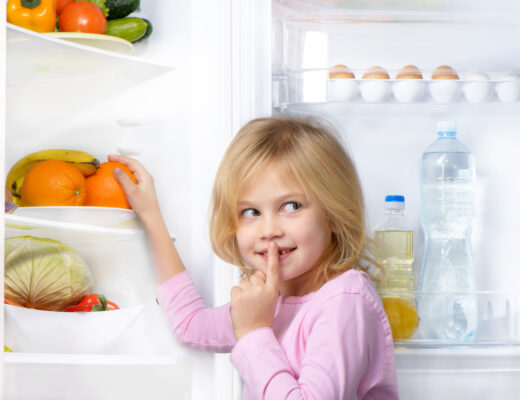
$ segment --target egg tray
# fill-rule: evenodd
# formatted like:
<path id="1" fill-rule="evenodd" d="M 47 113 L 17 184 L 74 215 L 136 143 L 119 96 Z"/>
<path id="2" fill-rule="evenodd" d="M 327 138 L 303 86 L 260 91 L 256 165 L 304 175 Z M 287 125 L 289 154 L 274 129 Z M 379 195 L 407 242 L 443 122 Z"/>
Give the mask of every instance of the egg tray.
<path id="1" fill-rule="evenodd" d="M 492 102 L 513 103 L 520 101 L 520 75 L 513 73 L 499 75 L 494 73 L 490 79 L 488 74 L 478 71 L 471 71 L 465 74 L 466 79 L 396 79 L 398 71 L 387 75 L 395 78 L 361 79 L 357 77 L 362 75 L 361 70 L 346 70 L 351 77 L 329 78 L 330 71 L 343 72 L 335 69 L 324 70 L 294 70 L 275 75 L 273 80 L 286 86 L 288 103 L 327 102 L 372 103 L 436 103 L 441 104 L 464 103 L 471 103 L 475 104 Z"/>

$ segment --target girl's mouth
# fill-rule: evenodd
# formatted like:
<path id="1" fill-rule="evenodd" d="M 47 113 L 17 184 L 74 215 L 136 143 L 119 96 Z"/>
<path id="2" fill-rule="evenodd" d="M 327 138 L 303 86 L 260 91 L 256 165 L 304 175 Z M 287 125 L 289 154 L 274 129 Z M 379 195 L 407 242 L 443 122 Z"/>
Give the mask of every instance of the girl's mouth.
<path id="1" fill-rule="evenodd" d="M 278 259 L 280 262 L 284 260 L 290 256 L 290 254 L 296 250 L 296 247 L 292 248 L 279 248 L 278 251 Z M 257 253 L 267 262 L 268 260 L 268 253 L 267 249 Z"/>

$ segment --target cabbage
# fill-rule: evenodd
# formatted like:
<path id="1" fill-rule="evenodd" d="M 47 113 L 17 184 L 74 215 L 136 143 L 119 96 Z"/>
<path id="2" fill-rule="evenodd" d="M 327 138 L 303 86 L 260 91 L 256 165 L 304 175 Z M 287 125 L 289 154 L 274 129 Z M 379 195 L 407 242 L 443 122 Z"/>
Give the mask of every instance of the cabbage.
<path id="1" fill-rule="evenodd" d="M 89 267 L 81 256 L 69 246 L 55 240 L 28 236 L 8 238 L 5 242 L 5 297 L 25 307 L 53 311 L 63 311 L 67 306 L 79 303 L 84 296 L 92 292 L 93 280 Z"/>

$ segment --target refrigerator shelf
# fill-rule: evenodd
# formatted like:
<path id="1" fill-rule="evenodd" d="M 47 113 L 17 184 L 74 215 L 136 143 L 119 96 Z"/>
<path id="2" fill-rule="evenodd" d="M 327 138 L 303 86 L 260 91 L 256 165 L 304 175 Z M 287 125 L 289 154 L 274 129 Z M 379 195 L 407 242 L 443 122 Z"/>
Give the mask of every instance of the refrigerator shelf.
<path id="1" fill-rule="evenodd" d="M 520 103 L 520 73 L 510 70 L 502 72 L 487 72 L 475 70 L 459 72 L 461 79 L 454 80 L 448 79 L 428 79 L 434 72 L 422 70 L 423 79 L 394 79 L 400 70 L 385 70 L 391 78 L 387 79 L 361 79 L 367 69 L 360 69 L 336 70 L 332 69 L 312 69 L 288 70 L 273 74 L 273 102 L 275 107 L 285 107 L 292 104 L 319 103 L 372 104 L 399 104 L 452 105 L 463 104 L 467 105 L 490 104 L 496 103 L 501 104 Z M 330 75 L 336 76 L 347 73 L 353 78 L 331 78 Z"/>
<path id="2" fill-rule="evenodd" d="M 309 102 L 305 103 L 278 104 L 274 106 L 274 110 L 280 113 L 295 114 L 300 115 L 311 114 L 335 118 L 360 117 L 358 118 L 382 119 L 389 118 L 393 119 L 402 118 L 423 119 L 425 118 L 444 119 L 451 115 L 455 115 L 459 118 L 466 117 L 475 118 L 479 119 L 485 117 L 486 113 L 491 112 L 495 115 L 501 115 L 508 117 L 516 113 L 520 112 L 520 102 L 508 104 L 494 103 L 471 104 L 465 103 L 442 104 L 420 103 L 403 104 L 391 103 L 363 103 L 327 102 Z"/>
<path id="3" fill-rule="evenodd" d="M 393 320 L 398 329 L 407 329 L 401 323 L 413 326 L 411 321 L 418 321 L 418 326 L 409 339 L 394 339 L 395 348 L 412 349 L 429 349 L 500 347 L 520 347 L 520 292 L 490 291 L 456 292 L 447 291 L 439 292 L 417 291 L 379 291 L 391 325 Z M 446 331 L 453 332 L 448 327 L 475 327 L 466 337 L 447 337 Z M 447 327 L 445 331 L 438 327 Z M 386 302 L 387 298 L 394 300 Z"/>
<path id="4" fill-rule="evenodd" d="M 151 398 L 156 399 L 189 399 L 191 391 L 192 369 L 192 362 L 185 358 L 165 356 L 102 355 L 38 354 L 10 353 L 4 355 L 4 397 L 10 399 L 32 399 L 55 400 L 59 391 L 59 398 L 78 399 L 137 399 Z"/>
<path id="5" fill-rule="evenodd" d="M 411 0 L 337 0 L 333 1 L 311 0 L 276 0 L 277 6 L 282 8 L 289 17 L 295 20 L 307 21 L 315 23 L 368 22 L 415 22 L 419 21 L 436 22 L 454 22 L 461 21 L 465 23 L 478 23 L 485 22 L 518 24 L 518 19 L 511 14 L 520 11 L 520 6 L 513 0 L 499 0 L 491 3 L 485 0 L 480 0 L 469 2 L 462 0 L 435 0 L 431 1 Z"/>

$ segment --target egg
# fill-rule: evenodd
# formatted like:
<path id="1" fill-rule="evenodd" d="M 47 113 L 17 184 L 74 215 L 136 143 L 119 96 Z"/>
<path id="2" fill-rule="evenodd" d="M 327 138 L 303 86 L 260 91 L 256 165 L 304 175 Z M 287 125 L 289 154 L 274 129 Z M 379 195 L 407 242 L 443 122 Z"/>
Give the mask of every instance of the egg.
<path id="1" fill-rule="evenodd" d="M 474 69 L 469 71 L 466 75 L 462 90 L 467 101 L 473 103 L 480 103 L 486 101 L 489 97 L 492 87 L 489 77 L 486 73 L 478 69 Z"/>
<path id="2" fill-rule="evenodd" d="M 425 86 L 422 73 L 415 65 L 407 65 L 400 70 L 396 76 L 396 81 L 394 82 L 392 87 L 394 96 L 398 102 L 407 103 L 418 101 L 424 96 Z"/>
<path id="3" fill-rule="evenodd" d="M 390 76 L 384 68 L 377 66 L 375 66 L 368 69 L 362 77 L 362 81 L 360 87 L 361 94 L 364 100 L 368 102 L 380 102 L 386 99 L 390 90 L 390 84 L 389 80 Z"/>
<path id="4" fill-rule="evenodd" d="M 328 97 L 329 101 L 343 102 L 352 100 L 358 93 L 358 83 L 355 79 L 355 75 L 347 66 L 340 64 L 333 66 L 329 71 L 328 92 Z"/>
<path id="5" fill-rule="evenodd" d="M 503 102 L 514 102 L 519 100 L 520 96 L 520 73 L 514 70 L 510 70 L 503 74 L 499 80 L 496 85 L 496 92 L 499 99 Z"/>
<path id="6" fill-rule="evenodd" d="M 431 76 L 431 81 L 429 85 L 430 92 L 435 101 L 441 103 L 447 103 L 456 101 L 458 99 L 460 92 L 460 86 L 459 77 L 455 70 L 449 66 L 445 65 L 441 65 L 435 69 Z"/>
<path id="7" fill-rule="evenodd" d="M 329 79 L 355 79 L 355 76 L 350 69 L 346 66 L 341 64 L 338 64 L 334 66 L 329 70 Z"/>

